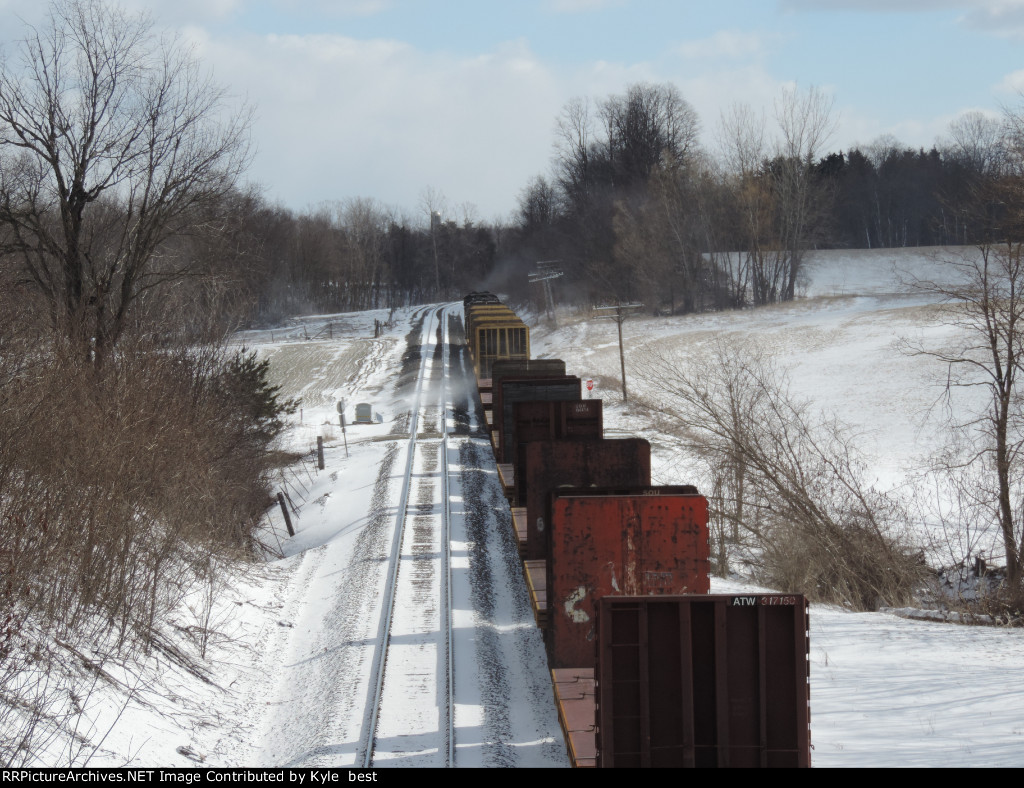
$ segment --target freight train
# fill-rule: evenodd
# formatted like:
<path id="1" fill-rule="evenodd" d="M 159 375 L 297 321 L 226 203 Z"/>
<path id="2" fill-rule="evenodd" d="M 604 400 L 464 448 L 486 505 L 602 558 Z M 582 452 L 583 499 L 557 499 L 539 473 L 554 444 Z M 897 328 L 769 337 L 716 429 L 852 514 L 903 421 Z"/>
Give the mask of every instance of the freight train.
<path id="1" fill-rule="evenodd" d="M 464 298 L 466 338 L 500 479 L 507 497 L 536 625 L 543 631 L 556 704 L 570 760 L 575 767 L 758 766 L 810 766 L 808 602 L 801 596 L 772 594 L 710 596 L 708 502 L 692 485 L 662 486 L 651 484 L 651 444 L 640 438 L 604 438 L 602 400 L 582 399 L 582 381 L 559 359 L 530 359 L 529 327 L 494 294 L 473 292 Z"/>

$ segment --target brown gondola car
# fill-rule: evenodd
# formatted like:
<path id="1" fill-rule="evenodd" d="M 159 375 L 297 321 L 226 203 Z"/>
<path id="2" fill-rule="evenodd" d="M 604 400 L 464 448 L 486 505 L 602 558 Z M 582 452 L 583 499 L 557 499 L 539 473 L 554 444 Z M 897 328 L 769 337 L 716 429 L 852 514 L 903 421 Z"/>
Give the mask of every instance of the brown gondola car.
<path id="1" fill-rule="evenodd" d="M 496 445 L 498 461 L 502 463 L 514 463 L 516 444 L 514 406 L 517 402 L 571 401 L 581 401 L 582 380 L 574 375 L 556 378 L 538 377 L 523 378 L 513 377 L 504 377 L 492 388 L 494 422 L 497 433 Z"/>
<path id="2" fill-rule="evenodd" d="M 486 389 L 488 395 L 487 399 L 490 409 L 487 415 L 488 426 L 493 432 L 497 430 L 497 423 L 494 418 L 495 388 L 500 393 L 501 381 L 506 378 L 565 377 L 565 362 L 560 359 L 505 359 L 492 362 L 490 378 L 477 380 L 482 392 Z M 497 454 L 497 445 L 495 437 L 495 451 Z"/>
<path id="3" fill-rule="evenodd" d="M 646 440 L 635 438 L 619 439 L 538 441 L 523 444 L 525 472 L 517 484 L 527 511 L 527 542 L 525 556 L 531 559 L 546 559 L 548 531 L 546 525 L 551 493 L 561 488 L 651 486 L 650 444 Z"/>
<path id="4" fill-rule="evenodd" d="M 809 650 L 808 603 L 802 595 L 738 594 L 665 597 L 604 596 L 598 603 L 596 747 L 599 767 L 810 767 Z"/>
<path id="5" fill-rule="evenodd" d="M 501 381 L 508 378 L 526 379 L 531 378 L 559 378 L 566 377 L 566 366 L 564 361 L 560 359 L 504 359 L 493 362 L 491 366 L 490 387 L 493 396 L 496 389 L 500 390 Z"/>
<path id="6" fill-rule="evenodd" d="M 543 359 L 509 359 L 496 362 L 492 365 L 492 384 L 506 377 L 526 378 L 533 377 L 566 377 L 566 365 L 563 359 L 549 358 Z"/>
<path id="7" fill-rule="evenodd" d="M 509 446 L 513 455 L 513 480 L 523 477 L 526 461 L 524 443 L 541 440 L 592 440 L 603 438 L 603 400 L 564 400 L 559 401 L 520 401 L 513 404 L 514 439 L 515 447 Z M 518 487 L 514 487 L 512 497 L 515 503 L 522 505 Z"/>

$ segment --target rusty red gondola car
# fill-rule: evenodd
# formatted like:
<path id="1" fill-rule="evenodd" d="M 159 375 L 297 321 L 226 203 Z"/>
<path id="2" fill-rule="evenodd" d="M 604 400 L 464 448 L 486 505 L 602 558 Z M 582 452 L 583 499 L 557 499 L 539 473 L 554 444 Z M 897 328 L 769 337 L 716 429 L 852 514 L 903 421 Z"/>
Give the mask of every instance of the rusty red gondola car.
<path id="1" fill-rule="evenodd" d="M 602 597 L 614 595 L 639 595 L 708 594 L 709 589 L 708 501 L 696 492 L 685 494 L 663 494 L 651 487 L 655 494 L 598 492 L 584 489 L 554 491 L 549 507 L 550 529 L 546 566 L 547 638 L 550 667 L 555 668 L 586 666 L 593 662 L 595 654 L 597 603 Z"/>

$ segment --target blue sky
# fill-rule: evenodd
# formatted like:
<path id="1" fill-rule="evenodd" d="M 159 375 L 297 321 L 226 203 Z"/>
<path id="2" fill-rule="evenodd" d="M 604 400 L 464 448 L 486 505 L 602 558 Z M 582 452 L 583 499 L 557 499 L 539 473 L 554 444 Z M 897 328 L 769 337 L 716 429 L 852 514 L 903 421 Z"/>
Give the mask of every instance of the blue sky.
<path id="1" fill-rule="evenodd" d="M 369 196 L 416 219 L 427 188 L 444 195 L 450 215 L 506 219 L 528 180 L 549 170 L 556 116 L 575 95 L 601 99 L 639 81 L 675 83 L 700 115 L 705 145 L 714 152 L 721 113 L 742 102 L 766 113 L 770 126 L 774 102 L 785 86 L 817 87 L 832 97 L 837 126 L 828 149 L 847 149 L 889 134 L 908 146 L 930 147 L 960 112 L 975 110 L 998 114 L 1003 106 L 1018 107 L 1024 82 L 1024 0 L 639 0 L 177 0 L 124 0 L 126 7 L 151 11 L 160 25 L 179 29 L 224 86 L 257 106 L 253 135 L 258 150 L 250 174 L 272 200 L 300 211 L 327 201 Z M 41 4 L 27 0 L 0 0 L 3 40 L 18 33 L 17 17 L 38 21 Z"/>

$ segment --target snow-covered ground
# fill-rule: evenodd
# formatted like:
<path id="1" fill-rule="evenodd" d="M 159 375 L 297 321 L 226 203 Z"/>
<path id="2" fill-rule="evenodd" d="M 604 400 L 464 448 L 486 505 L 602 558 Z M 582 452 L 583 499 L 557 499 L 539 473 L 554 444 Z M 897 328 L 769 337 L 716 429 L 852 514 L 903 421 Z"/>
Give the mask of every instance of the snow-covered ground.
<path id="1" fill-rule="evenodd" d="M 406 310 L 380 338 L 373 338 L 374 321 L 388 318 L 384 312 L 310 318 L 286 330 L 251 332 L 240 339 L 269 358 L 285 396 L 303 397 L 288 442 L 299 451 L 312 452 L 318 436 L 326 442 L 326 470 L 308 463 L 289 474 L 286 489 L 297 508 L 294 537 L 288 537 L 278 510 L 271 511 L 271 546 L 281 554 L 227 587 L 213 617 L 219 631 L 207 651 L 208 682 L 157 656 L 119 677 L 139 693 L 126 707 L 112 692 L 79 728 L 95 747 L 90 766 L 228 766 L 351 765 L 363 719 L 363 688 L 377 621 L 372 618 L 379 572 L 374 565 L 394 512 L 386 479 L 399 475 L 401 415 L 409 410 L 408 390 L 397 386 L 407 334 L 413 329 L 415 310 Z M 1024 766 L 1024 630 L 960 626 L 811 606 L 811 692 L 813 764 L 819 767 L 872 766 Z M 647 346 L 674 345 L 697 349 L 719 336 L 732 335 L 768 346 L 790 365 L 795 388 L 857 428 L 880 484 L 898 484 L 939 439 L 929 410 L 940 394 L 945 370 L 931 360 L 900 354 L 894 344 L 898 337 L 923 334 L 929 342 L 942 343 L 950 330 L 930 324 L 936 306 L 901 289 L 894 268 L 924 271 L 932 264 L 924 251 L 884 251 L 816 254 L 804 297 L 792 304 L 751 311 L 670 319 L 636 318 L 625 323 L 627 362 Z M 466 584 L 496 580 L 482 609 L 468 603 L 455 617 L 463 635 L 462 660 L 488 655 L 461 679 L 457 765 L 565 766 L 540 639 L 531 624 L 521 581 L 497 562 Z M 533 355 L 564 358 L 571 373 L 596 382 L 594 396 L 604 398 L 608 432 L 651 436 L 641 414 L 622 405 L 617 391 L 618 349 L 614 325 L 565 312 L 556 328 L 538 326 L 533 333 Z M 456 553 L 464 571 L 481 558 L 471 547 L 482 538 L 463 517 Z M 657 482 L 684 484 L 667 461 L 662 437 L 654 441 Z M 454 510 L 469 510 L 468 498 L 488 489 L 485 469 L 471 491 L 453 489 Z M 381 421 L 351 424 L 357 402 L 369 402 Z M 750 590 L 739 580 L 714 580 L 712 594 Z M 459 459 L 469 462 L 484 454 L 466 437 Z M 349 425 L 342 435 L 335 406 L 344 398 Z M 494 713 L 497 696 L 513 698 L 500 720 Z M 56 749 L 43 762 L 61 765 Z M 183 609 L 180 626 L 192 624 Z"/>

